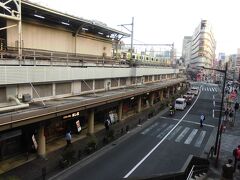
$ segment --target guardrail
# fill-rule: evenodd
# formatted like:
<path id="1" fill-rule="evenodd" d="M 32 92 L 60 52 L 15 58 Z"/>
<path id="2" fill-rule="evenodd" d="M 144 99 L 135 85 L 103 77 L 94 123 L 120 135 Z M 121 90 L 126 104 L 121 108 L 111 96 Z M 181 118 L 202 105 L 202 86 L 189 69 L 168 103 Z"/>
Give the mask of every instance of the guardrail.
<path id="1" fill-rule="evenodd" d="M 17 48 L 11 47 L 6 47 L 1 51 L 0 52 L 0 59 L 3 60 L 11 60 L 15 59 L 16 60 L 15 64 L 18 65 L 31 65 L 35 66 L 39 65 L 60 66 L 58 65 L 71 66 L 85 66 L 89 64 L 90 63 L 97 65 L 105 66 L 110 65 L 112 66 L 117 65 L 127 65 L 132 66 L 130 65 L 140 66 L 138 65 L 145 66 L 143 65 L 150 66 L 156 66 L 171 67 L 173 66 L 162 63 L 158 63 L 149 61 L 135 61 L 123 59 L 118 59 L 103 55 L 103 56 L 94 55 L 86 54 L 73 53 L 61 52 L 51 51 L 45 50 L 41 50 L 25 48 L 22 49 L 22 59 L 20 60 Z M 13 64 L 8 61 L 4 61 L 5 64 L 9 64 L 8 63 L 12 65 Z"/>
<path id="2" fill-rule="evenodd" d="M 179 172 L 174 172 L 158 174 L 153 176 L 139 177 L 131 177 L 126 179 L 133 180 L 188 180 L 188 178 L 190 178 L 196 175 L 200 174 L 204 172 L 205 173 L 208 171 L 209 167 L 209 162 L 207 159 L 191 155 L 189 155 L 189 156 L 182 168 Z"/>

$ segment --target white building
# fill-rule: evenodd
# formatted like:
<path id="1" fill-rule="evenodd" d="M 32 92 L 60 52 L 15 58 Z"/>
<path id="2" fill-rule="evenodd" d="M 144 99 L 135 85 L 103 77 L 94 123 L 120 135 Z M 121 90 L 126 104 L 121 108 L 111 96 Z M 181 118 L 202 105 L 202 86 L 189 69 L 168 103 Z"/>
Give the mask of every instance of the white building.
<path id="1" fill-rule="evenodd" d="M 182 48 L 182 58 L 184 59 L 185 63 L 184 62 L 185 66 L 188 66 L 190 64 L 191 56 L 191 50 L 192 40 L 192 36 L 184 36 Z"/>
<path id="2" fill-rule="evenodd" d="M 196 28 L 194 33 L 192 37 L 191 59 L 190 66 L 193 68 L 200 66 L 202 66 L 212 68 L 215 57 L 216 42 L 212 31 L 212 27 L 207 20 L 201 20 L 201 22 L 197 28 Z"/>

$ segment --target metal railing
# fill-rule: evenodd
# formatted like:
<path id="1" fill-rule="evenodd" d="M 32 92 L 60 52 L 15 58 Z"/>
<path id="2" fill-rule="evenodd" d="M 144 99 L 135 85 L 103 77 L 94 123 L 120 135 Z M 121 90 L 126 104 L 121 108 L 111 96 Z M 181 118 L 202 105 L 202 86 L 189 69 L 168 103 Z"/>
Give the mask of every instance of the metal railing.
<path id="1" fill-rule="evenodd" d="M 206 159 L 198 157 L 191 155 L 189 155 L 189 156 L 182 168 L 179 172 L 172 172 L 164 174 L 160 174 L 152 176 L 142 177 L 131 177 L 127 179 L 131 180 L 187 180 L 194 176 L 207 172 L 209 168 L 209 161 Z"/>
<path id="2" fill-rule="evenodd" d="M 171 67 L 171 65 L 168 65 L 163 63 L 139 61 L 134 62 L 130 60 L 131 61 L 124 59 L 116 59 L 109 56 L 107 56 L 103 54 L 102 56 L 96 55 L 86 54 L 72 53 L 52 51 L 44 50 L 40 50 L 27 48 L 23 48 L 22 51 L 22 58 L 20 62 L 19 59 L 18 49 L 14 47 L 6 47 L 3 42 L 5 41 L 0 41 L 0 44 L 1 42 L 3 48 L 0 52 L 0 59 L 5 60 L 11 60 L 15 59 L 20 65 L 31 65 L 35 66 L 40 65 L 47 65 L 52 66 L 56 65 L 57 66 L 61 65 L 68 66 L 85 66 L 90 63 L 97 65 L 95 66 L 102 65 L 100 66 L 119 65 L 132 65 L 133 62 L 136 66 L 145 66 L 143 65 L 150 66 L 156 66 Z M 10 61 L 5 61 L 4 63 L 8 63 Z"/>

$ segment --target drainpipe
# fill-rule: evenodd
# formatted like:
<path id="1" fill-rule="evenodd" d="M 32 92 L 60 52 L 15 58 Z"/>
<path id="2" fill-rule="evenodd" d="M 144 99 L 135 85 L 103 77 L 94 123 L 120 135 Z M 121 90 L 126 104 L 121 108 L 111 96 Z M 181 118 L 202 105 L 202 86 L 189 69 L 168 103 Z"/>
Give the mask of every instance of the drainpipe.
<path id="1" fill-rule="evenodd" d="M 14 110 L 18 109 L 27 108 L 29 107 L 29 104 L 25 104 L 20 102 L 19 99 L 15 98 L 17 97 L 9 96 L 8 100 L 11 101 L 15 101 L 17 105 L 14 105 L 0 108 L 0 113 L 3 112 Z"/>

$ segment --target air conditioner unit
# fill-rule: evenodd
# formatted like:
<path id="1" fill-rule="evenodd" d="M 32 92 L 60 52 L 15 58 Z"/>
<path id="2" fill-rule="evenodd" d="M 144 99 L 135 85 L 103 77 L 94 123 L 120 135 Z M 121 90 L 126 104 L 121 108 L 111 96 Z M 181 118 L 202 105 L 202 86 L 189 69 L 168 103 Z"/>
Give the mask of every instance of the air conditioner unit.
<path id="1" fill-rule="evenodd" d="M 22 100 L 23 102 L 27 102 L 31 101 L 31 95 L 29 94 L 23 94 L 22 96 Z"/>

